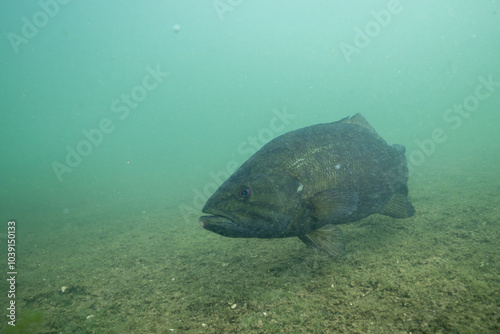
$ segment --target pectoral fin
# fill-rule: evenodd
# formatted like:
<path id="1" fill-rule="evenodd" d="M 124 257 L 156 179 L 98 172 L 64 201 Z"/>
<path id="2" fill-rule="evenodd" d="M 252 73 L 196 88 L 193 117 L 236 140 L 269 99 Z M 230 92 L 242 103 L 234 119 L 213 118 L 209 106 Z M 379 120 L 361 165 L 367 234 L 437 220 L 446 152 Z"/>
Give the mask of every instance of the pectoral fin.
<path id="1" fill-rule="evenodd" d="M 327 219 L 329 220 L 346 216 L 357 210 L 358 196 L 357 192 L 345 190 L 333 189 L 329 189 L 315 194 L 309 201 L 309 205 L 313 208 L 312 216 L 320 220 Z"/>
<path id="2" fill-rule="evenodd" d="M 314 248 L 319 249 L 324 251 L 330 255 L 336 257 L 340 257 L 344 256 L 345 252 L 345 244 L 343 239 L 343 235 L 340 229 L 330 223 L 305 235 L 298 236 L 300 240 L 309 246 Z"/>

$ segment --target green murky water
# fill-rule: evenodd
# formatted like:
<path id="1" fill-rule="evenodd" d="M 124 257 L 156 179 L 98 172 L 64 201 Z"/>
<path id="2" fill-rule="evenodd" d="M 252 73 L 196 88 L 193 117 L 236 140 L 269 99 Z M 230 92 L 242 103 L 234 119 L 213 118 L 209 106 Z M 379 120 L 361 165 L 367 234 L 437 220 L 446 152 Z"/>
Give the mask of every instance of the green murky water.
<path id="1" fill-rule="evenodd" d="M 302 2 L 229 0 L 166 2 L 40 0 L 40 2 L 0 3 L 1 135 L 0 246 L 2 328 L 7 333 L 426 333 L 499 333 L 500 143 L 500 4 L 496 1 L 374 1 L 357 5 L 339 1 Z M 277 135 L 309 125 L 334 121 L 360 112 L 389 143 L 405 144 L 410 173 L 410 196 L 417 210 L 414 217 L 402 220 L 376 215 L 342 227 L 347 245 L 347 257 L 336 260 L 307 247 L 296 238 L 276 240 L 228 239 L 204 230 L 198 224 L 201 206 L 219 184 L 257 149 Z M 9 255 L 15 251 L 14 269 L 8 267 Z M 8 221 L 16 221 L 15 234 L 8 231 Z M 7 243 L 15 237 L 15 247 L 8 252 Z"/>

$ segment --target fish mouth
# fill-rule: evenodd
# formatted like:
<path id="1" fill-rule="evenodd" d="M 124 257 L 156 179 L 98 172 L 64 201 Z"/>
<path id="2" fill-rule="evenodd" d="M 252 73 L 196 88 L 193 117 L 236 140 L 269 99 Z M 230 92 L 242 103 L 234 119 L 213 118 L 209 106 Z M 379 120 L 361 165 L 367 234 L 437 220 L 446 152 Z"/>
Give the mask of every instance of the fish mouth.
<path id="1" fill-rule="evenodd" d="M 201 216 L 199 219 L 200 224 L 203 228 L 211 230 L 210 229 L 210 227 L 212 227 L 216 225 L 219 226 L 230 226 L 237 227 L 238 225 L 228 217 L 219 215 L 212 215 L 208 216 Z"/>
<path id="2" fill-rule="evenodd" d="M 236 223 L 230 218 L 226 216 L 218 215 L 211 215 L 209 216 L 201 216 L 199 219 L 200 225 L 205 229 L 213 232 L 223 236 L 232 237 L 246 237 L 246 229 L 243 228 Z"/>

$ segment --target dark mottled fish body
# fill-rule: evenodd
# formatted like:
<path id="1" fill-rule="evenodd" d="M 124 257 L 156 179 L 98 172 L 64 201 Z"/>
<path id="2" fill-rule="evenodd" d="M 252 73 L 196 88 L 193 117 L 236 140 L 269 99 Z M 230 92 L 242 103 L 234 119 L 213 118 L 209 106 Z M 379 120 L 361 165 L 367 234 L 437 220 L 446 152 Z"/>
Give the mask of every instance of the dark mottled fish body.
<path id="1" fill-rule="evenodd" d="M 200 223 L 204 228 L 228 237 L 245 237 L 276 238 L 297 236 L 308 245 L 319 248 L 332 255 L 338 256 L 343 254 L 342 234 L 334 225 L 356 221 L 375 213 L 379 213 L 398 218 L 405 218 L 414 215 L 413 207 L 407 198 L 408 169 L 403 146 L 399 145 L 390 146 L 376 132 L 362 116 L 358 114 L 337 122 L 315 125 L 289 132 L 272 140 L 251 157 L 212 195 L 203 208 L 203 212 L 213 215 L 200 217 Z"/>

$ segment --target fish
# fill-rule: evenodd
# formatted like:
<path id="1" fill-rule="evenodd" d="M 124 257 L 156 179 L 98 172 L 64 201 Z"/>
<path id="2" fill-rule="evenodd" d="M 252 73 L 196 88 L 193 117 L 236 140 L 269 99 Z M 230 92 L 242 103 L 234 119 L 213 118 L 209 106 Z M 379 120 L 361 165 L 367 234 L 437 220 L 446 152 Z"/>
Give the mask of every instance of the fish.
<path id="1" fill-rule="evenodd" d="M 337 225 L 355 222 L 374 214 L 379 214 L 395 218 L 408 218 L 414 215 L 415 209 L 409 198 L 408 180 L 409 175 L 404 145 L 390 145 L 382 138 L 362 115 L 358 113 L 335 122 L 313 125 L 288 132 L 269 141 L 242 164 L 209 198 L 202 209 L 204 215 L 199 218 L 200 225 L 205 229 L 223 236 L 237 238 L 276 238 L 297 237 L 307 245 L 321 250 L 334 257 L 345 256 L 345 244 L 342 233 Z"/>

